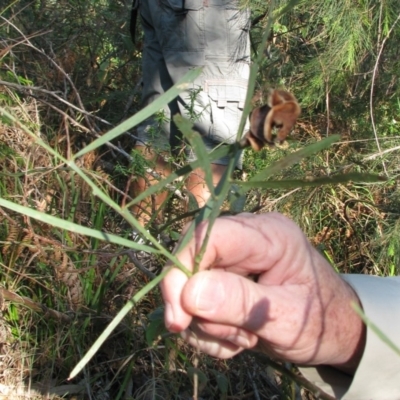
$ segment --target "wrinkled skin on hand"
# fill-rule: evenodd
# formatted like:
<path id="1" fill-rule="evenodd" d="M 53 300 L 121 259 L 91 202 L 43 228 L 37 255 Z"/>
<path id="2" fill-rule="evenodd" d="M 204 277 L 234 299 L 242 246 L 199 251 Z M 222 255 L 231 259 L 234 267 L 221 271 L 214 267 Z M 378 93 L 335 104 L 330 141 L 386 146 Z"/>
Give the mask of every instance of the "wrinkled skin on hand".
<path id="1" fill-rule="evenodd" d="M 311 245 L 296 224 L 276 212 L 263 215 L 240 214 L 236 216 L 219 218 L 213 226 L 206 251 L 200 265 L 200 271 L 189 279 L 179 269 L 166 265 L 171 269 L 161 285 L 165 306 L 165 324 L 171 332 L 180 332 L 185 340 L 205 353 L 220 358 L 229 358 L 245 349 L 257 348 L 275 358 L 305 365 L 331 365 L 350 373 L 354 372 L 360 360 L 365 342 L 365 327 L 351 306 L 352 301 L 359 304 L 359 299 L 353 290 L 332 268 L 327 262 Z M 193 270 L 195 257 L 200 249 L 207 227 L 204 223 L 197 229 L 191 242 L 178 254 L 178 258 L 189 270 Z"/>

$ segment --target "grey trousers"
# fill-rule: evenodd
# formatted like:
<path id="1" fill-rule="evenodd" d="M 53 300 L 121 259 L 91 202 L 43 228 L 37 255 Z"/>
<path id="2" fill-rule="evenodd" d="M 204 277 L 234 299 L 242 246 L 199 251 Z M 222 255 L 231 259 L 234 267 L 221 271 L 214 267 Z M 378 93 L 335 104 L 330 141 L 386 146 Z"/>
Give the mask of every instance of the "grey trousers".
<path id="1" fill-rule="evenodd" d="M 164 108 L 162 117 L 149 119 L 138 127 L 138 138 L 145 144 L 161 150 L 177 146 L 183 148 L 176 126 L 171 122 L 171 116 L 180 113 L 194 121 L 194 129 L 202 135 L 206 148 L 210 150 L 221 144 L 234 142 L 236 138 L 245 100 L 249 75 L 250 53 L 249 33 L 250 17 L 248 9 L 239 8 L 239 0 L 140 0 L 140 11 L 144 32 L 143 69 L 143 104 L 147 105 L 167 90 L 194 67 L 203 67 L 203 72 L 193 83 L 192 88 L 181 93 L 177 99 Z M 189 161 L 196 159 L 193 149 L 185 148 Z M 227 159 L 212 161 L 223 165 L 227 164 Z"/>

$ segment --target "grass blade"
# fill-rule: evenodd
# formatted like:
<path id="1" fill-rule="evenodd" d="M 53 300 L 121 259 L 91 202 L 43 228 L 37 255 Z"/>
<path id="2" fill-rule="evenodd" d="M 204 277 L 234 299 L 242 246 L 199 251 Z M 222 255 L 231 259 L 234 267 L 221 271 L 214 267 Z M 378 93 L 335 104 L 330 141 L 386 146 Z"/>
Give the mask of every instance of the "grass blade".
<path id="1" fill-rule="evenodd" d="M 73 156 L 73 159 L 77 159 L 87 153 L 94 150 L 108 142 L 109 142 L 125 132 L 129 129 L 137 125 L 160 110 L 163 106 L 167 104 L 177 97 L 183 90 L 187 89 L 192 81 L 199 76 L 202 70 L 200 67 L 195 69 L 191 70 L 176 84 L 146 107 L 111 130 L 85 147 Z"/>
<path id="2" fill-rule="evenodd" d="M 307 180 L 290 180 L 268 181 L 259 181 L 243 182 L 237 181 L 233 183 L 241 186 L 247 190 L 254 188 L 271 189 L 289 189 L 300 187 L 305 187 L 320 186 L 324 185 L 346 183 L 351 181 L 365 183 L 372 183 L 385 182 L 387 179 L 381 176 L 373 174 L 353 172 L 353 173 L 344 174 L 315 178 Z"/>
<path id="3" fill-rule="evenodd" d="M 340 140 L 340 135 L 332 135 L 322 140 L 312 144 L 298 151 L 288 155 L 282 159 L 264 169 L 256 175 L 250 180 L 251 182 L 255 181 L 259 181 L 267 178 L 274 175 L 278 175 L 281 171 L 299 162 L 304 158 L 326 149 L 330 147 L 334 143 Z"/>
<path id="4" fill-rule="evenodd" d="M 214 196 L 214 187 L 211 168 L 211 164 L 209 160 L 209 156 L 201 135 L 193 130 L 193 123 L 189 120 L 185 118 L 180 115 L 176 115 L 173 119 L 176 124 L 187 140 L 195 153 L 198 160 L 201 166 L 205 173 L 205 180 L 208 188 L 212 196 Z"/>
<path id="5" fill-rule="evenodd" d="M 26 215 L 37 220 L 48 224 L 55 227 L 91 237 L 119 245 L 125 247 L 137 250 L 155 253 L 159 254 L 161 252 L 149 246 L 138 244 L 128 239 L 119 236 L 85 227 L 81 225 L 41 212 L 31 208 L 23 206 L 7 200 L 0 198 L 0 206 L 4 207 L 24 215 Z"/>
<path id="6" fill-rule="evenodd" d="M 105 342 L 110 335 L 128 313 L 139 301 L 143 297 L 155 287 L 156 287 L 169 271 L 170 270 L 165 269 L 162 273 L 150 282 L 135 294 L 125 305 L 118 313 L 114 319 L 110 323 L 87 352 L 71 372 L 67 380 L 73 379 L 86 365 L 96 353 L 104 342 Z"/>

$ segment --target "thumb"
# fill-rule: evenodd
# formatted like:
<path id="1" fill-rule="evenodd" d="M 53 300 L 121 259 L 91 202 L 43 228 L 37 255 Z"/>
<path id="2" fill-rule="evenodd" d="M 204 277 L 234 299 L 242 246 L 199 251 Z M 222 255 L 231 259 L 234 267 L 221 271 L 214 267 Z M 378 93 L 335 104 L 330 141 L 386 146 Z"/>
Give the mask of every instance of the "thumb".
<path id="1" fill-rule="evenodd" d="M 210 322 L 228 325 L 243 328 L 247 330 L 255 332 L 262 328 L 268 320 L 269 308 L 270 302 L 266 294 L 267 288 L 256 283 L 245 277 L 218 269 L 207 271 L 202 271 L 196 274 L 187 282 L 183 290 L 181 299 L 183 308 L 188 314 L 202 318 Z"/>

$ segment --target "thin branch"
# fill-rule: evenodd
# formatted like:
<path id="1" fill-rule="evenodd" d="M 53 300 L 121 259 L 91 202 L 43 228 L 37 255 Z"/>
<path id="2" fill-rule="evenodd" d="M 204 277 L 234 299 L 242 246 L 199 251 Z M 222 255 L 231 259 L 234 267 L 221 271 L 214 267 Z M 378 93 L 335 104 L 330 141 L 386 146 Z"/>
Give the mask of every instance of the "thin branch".
<path id="1" fill-rule="evenodd" d="M 87 124 L 92 130 L 95 130 L 95 127 L 91 125 L 91 122 L 89 118 L 91 115 L 84 110 L 84 106 L 80 96 L 79 92 L 76 87 L 69 75 L 55 62 L 53 58 L 47 55 L 44 50 L 42 50 L 33 45 L 27 36 L 14 24 L 10 21 L 1 16 L 0 17 L 4 20 L 17 31 L 21 34 L 21 36 L 25 38 L 25 41 L 27 46 L 33 49 L 46 58 L 64 77 L 68 82 L 74 93 L 81 109 L 86 112 L 83 114 Z"/>
<path id="2" fill-rule="evenodd" d="M 24 85 L 14 83 L 0 80 L 0 85 L 2 85 L 10 87 L 23 92 L 31 91 L 35 91 L 47 94 L 52 96 L 61 102 L 81 113 L 92 117 L 107 125 L 111 126 L 111 123 L 101 118 L 94 115 L 93 114 L 82 109 L 69 102 L 58 95 L 54 91 L 50 91 L 39 87 L 34 86 Z"/>
<path id="3" fill-rule="evenodd" d="M 142 272 L 150 279 L 154 279 L 156 276 L 156 275 L 145 267 L 137 258 L 134 251 L 131 251 L 129 250 L 122 253 L 123 255 L 123 253 L 127 254 L 130 259 L 137 268 Z"/>
<path id="4" fill-rule="evenodd" d="M 400 146 L 395 146 L 395 147 L 381 151 L 377 153 L 375 153 L 363 158 L 362 160 L 365 161 L 376 159 L 378 157 L 391 152 L 395 151 L 400 150 Z"/>
<path id="5" fill-rule="evenodd" d="M 44 317 L 51 317 L 56 319 L 62 322 L 69 323 L 73 320 L 71 317 L 65 314 L 55 310 L 49 308 L 42 304 L 33 301 L 29 298 L 21 296 L 4 288 L 0 288 L 0 298 L 14 303 L 21 304 L 27 307 L 32 310 L 40 313 L 44 313 Z"/>

